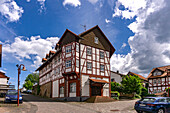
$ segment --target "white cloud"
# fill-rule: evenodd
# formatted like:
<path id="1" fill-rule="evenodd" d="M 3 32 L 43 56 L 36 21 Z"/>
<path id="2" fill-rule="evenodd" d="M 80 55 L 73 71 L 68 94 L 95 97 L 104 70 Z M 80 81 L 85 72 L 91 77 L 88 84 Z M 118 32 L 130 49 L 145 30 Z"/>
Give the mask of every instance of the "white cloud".
<path id="1" fill-rule="evenodd" d="M 25 39 L 27 40 L 23 40 L 26 38 L 21 36 L 20 37 L 16 37 L 14 42 L 10 44 L 8 43 L 4 43 L 3 46 L 3 53 L 5 54 L 5 58 L 3 59 L 8 60 L 6 57 L 11 57 L 13 56 L 20 61 L 27 60 L 32 60 L 33 62 L 31 66 L 38 67 L 41 63 L 42 58 L 45 57 L 46 53 L 48 53 L 50 49 L 51 51 L 54 46 L 55 48 L 55 46 L 59 39 L 58 37 L 49 37 L 45 39 L 43 39 L 39 36 L 33 36 L 30 38 Z M 12 56 L 7 55 L 9 54 L 12 54 Z"/>
<path id="2" fill-rule="evenodd" d="M 7 73 L 3 70 L 0 70 L 0 72 L 5 73 Z"/>
<path id="3" fill-rule="evenodd" d="M 30 0 L 25 0 L 28 2 L 30 2 Z"/>
<path id="4" fill-rule="evenodd" d="M 0 12 L 4 17 L 8 19 L 9 23 L 10 22 L 18 21 L 19 19 L 22 15 L 24 11 L 22 7 L 18 6 L 16 2 L 13 0 L 0 0 Z"/>
<path id="5" fill-rule="evenodd" d="M 111 21 L 107 19 L 105 19 L 106 24 L 107 23 L 110 23 Z"/>
<path id="6" fill-rule="evenodd" d="M 70 5 L 76 7 L 80 6 L 81 4 L 82 3 L 78 0 L 64 0 L 63 5 L 65 6 L 66 5 Z"/>
<path id="7" fill-rule="evenodd" d="M 98 0 L 87 0 L 91 3 L 94 4 L 98 2 Z"/>
<path id="8" fill-rule="evenodd" d="M 133 71 L 140 74 L 146 75 L 150 72 L 153 67 L 168 65 L 170 64 L 170 32 L 169 34 L 170 24 L 168 23 L 170 16 L 170 6 L 169 8 L 170 2 L 168 1 L 160 0 L 156 0 L 152 1 L 148 0 L 140 2 L 137 4 L 131 0 L 132 3 L 134 3 L 133 5 L 129 3 L 127 3 L 128 1 L 129 0 L 125 1 L 119 0 L 118 2 L 126 8 L 128 8 L 130 13 L 131 12 L 136 15 L 130 16 L 124 15 L 121 10 L 120 13 L 115 12 L 114 15 L 119 16 L 123 18 L 130 19 L 136 16 L 136 20 L 128 26 L 131 31 L 136 34 L 133 36 L 129 37 L 128 41 L 131 51 L 131 52 L 126 55 L 122 55 L 118 54 L 113 55 L 111 59 L 111 65 L 113 70 L 119 70 L 124 73 L 126 73 L 129 71 Z M 140 4 L 139 6 L 137 5 Z M 117 10 L 116 8 L 115 11 Z"/>
<path id="9" fill-rule="evenodd" d="M 40 4 L 40 9 L 39 10 L 41 14 L 42 12 L 42 11 L 46 9 L 45 6 L 45 1 L 47 0 L 37 0 Z"/>
<path id="10" fill-rule="evenodd" d="M 122 48 L 126 47 L 128 45 L 125 43 L 123 43 L 121 47 Z"/>

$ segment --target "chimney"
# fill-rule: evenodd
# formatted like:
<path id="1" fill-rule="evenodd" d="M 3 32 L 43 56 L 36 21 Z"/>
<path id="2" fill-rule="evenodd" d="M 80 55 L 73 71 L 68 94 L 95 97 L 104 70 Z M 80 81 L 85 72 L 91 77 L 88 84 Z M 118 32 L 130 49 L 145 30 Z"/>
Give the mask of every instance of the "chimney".
<path id="1" fill-rule="evenodd" d="M 117 70 L 118 75 L 119 74 L 119 70 Z"/>

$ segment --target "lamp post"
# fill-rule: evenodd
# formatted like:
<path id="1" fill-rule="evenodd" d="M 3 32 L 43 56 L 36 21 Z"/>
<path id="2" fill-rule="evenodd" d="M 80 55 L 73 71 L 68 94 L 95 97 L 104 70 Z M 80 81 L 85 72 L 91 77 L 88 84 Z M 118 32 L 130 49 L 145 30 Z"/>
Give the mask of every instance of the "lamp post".
<path id="1" fill-rule="evenodd" d="M 20 86 L 19 76 L 21 73 L 21 66 L 22 68 L 23 66 L 22 71 L 26 71 L 26 69 L 24 65 L 25 64 L 20 64 L 19 66 L 18 64 L 16 65 L 18 68 L 18 93 L 17 102 L 17 106 L 19 106 L 19 84 Z"/>

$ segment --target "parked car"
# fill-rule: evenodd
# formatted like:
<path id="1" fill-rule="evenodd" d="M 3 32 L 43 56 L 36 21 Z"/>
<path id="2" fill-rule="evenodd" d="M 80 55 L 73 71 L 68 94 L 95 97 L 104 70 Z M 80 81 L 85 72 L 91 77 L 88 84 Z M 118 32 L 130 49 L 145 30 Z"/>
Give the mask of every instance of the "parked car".
<path id="1" fill-rule="evenodd" d="M 5 102 L 17 102 L 17 101 L 18 97 L 17 99 L 18 95 L 18 91 L 16 90 L 8 90 L 5 97 Z M 19 102 L 22 103 L 23 99 L 22 101 L 22 96 L 19 91 Z"/>
<path id="2" fill-rule="evenodd" d="M 32 90 L 27 90 L 26 93 L 31 94 L 32 94 Z"/>
<path id="3" fill-rule="evenodd" d="M 170 97 L 148 97 L 144 98 L 136 102 L 134 107 L 137 112 L 140 113 L 146 112 L 155 113 L 170 113 Z"/>

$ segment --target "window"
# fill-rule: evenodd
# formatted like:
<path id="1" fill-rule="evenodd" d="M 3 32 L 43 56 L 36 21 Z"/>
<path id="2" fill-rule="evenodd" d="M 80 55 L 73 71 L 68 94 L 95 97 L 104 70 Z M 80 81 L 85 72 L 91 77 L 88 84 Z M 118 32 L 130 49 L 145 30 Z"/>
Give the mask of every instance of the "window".
<path id="1" fill-rule="evenodd" d="M 76 91 L 76 83 L 70 83 L 70 91 L 71 93 L 75 93 Z"/>
<path id="2" fill-rule="evenodd" d="M 104 58 L 104 52 L 100 51 L 100 58 Z"/>
<path id="3" fill-rule="evenodd" d="M 79 59 L 76 59 L 76 67 L 79 67 Z"/>
<path id="4" fill-rule="evenodd" d="M 55 58 L 55 64 L 57 64 L 57 58 Z"/>
<path id="5" fill-rule="evenodd" d="M 91 62 L 87 62 L 87 69 L 90 69 L 91 71 L 92 67 L 92 63 Z"/>
<path id="6" fill-rule="evenodd" d="M 58 74 L 60 74 L 60 67 L 58 67 Z"/>
<path id="7" fill-rule="evenodd" d="M 71 60 L 67 60 L 66 63 L 66 68 L 71 67 Z"/>
<path id="8" fill-rule="evenodd" d="M 100 65 L 100 71 L 104 71 L 104 65 Z"/>
<path id="9" fill-rule="evenodd" d="M 60 61 L 60 54 L 58 57 L 58 64 Z"/>
<path id="10" fill-rule="evenodd" d="M 71 51 L 71 44 L 70 46 L 66 46 L 66 53 L 70 53 Z"/>
<path id="11" fill-rule="evenodd" d="M 166 102 L 166 100 L 164 99 L 159 99 L 159 102 Z"/>
<path id="12" fill-rule="evenodd" d="M 159 89 L 158 88 L 158 93 L 161 93 L 163 91 Z"/>
<path id="13" fill-rule="evenodd" d="M 54 73 L 56 76 L 56 69 L 54 69 Z"/>
<path id="14" fill-rule="evenodd" d="M 112 77 L 111 82 L 115 82 L 115 79 L 113 78 Z"/>
<path id="15" fill-rule="evenodd" d="M 92 52 L 91 48 L 87 48 L 87 55 L 91 55 L 92 53 Z"/>
<path id="16" fill-rule="evenodd" d="M 154 74 L 153 72 L 153 76 L 162 75 L 162 72 L 158 70 L 155 70 Z"/>
<path id="17" fill-rule="evenodd" d="M 154 94 L 158 92 L 157 91 L 156 88 L 153 92 Z"/>
<path id="18" fill-rule="evenodd" d="M 153 84 L 156 84 L 157 82 L 157 80 L 155 78 L 153 81 Z"/>
<path id="19" fill-rule="evenodd" d="M 159 77 L 158 82 L 159 85 L 161 83 L 161 79 Z"/>
<path id="20" fill-rule="evenodd" d="M 63 86 L 61 87 L 60 88 L 60 94 L 64 94 L 64 86 Z"/>
<path id="21" fill-rule="evenodd" d="M 94 43 L 98 44 L 98 37 L 94 37 Z"/>
<path id="22" fill-rule="evenodd" d="M 140 100 L 143 102 L 155 102 L 156 99 L 152 98 L 144 98 Z"/>
<path id="23" fill-rule="evenodd" d="M 79 46 L 80 45 L 76 44 L 76 51 L 79 52 Z"/>

